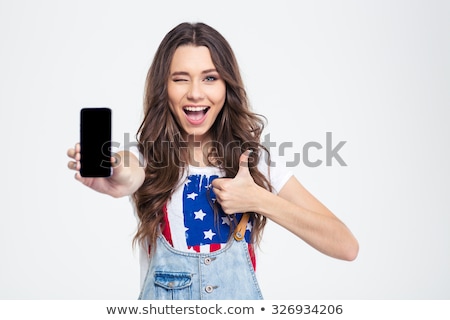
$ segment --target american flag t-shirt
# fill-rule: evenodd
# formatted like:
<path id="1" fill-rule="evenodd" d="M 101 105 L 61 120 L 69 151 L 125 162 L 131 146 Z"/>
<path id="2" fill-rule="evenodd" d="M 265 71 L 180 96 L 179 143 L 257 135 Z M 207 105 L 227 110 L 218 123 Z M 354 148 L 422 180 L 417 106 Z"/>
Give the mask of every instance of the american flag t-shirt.
<path id="1" fill-rule="evenodd" d="M 230 234 L 230 226 L 236 226 L 243 214 L 229 215 L 225 214 L 219 205 L 217 218 L 214 213 L 213 204 L 216 200 L 211 185 L 213 180 L 220 177 L 220 172 L 218 168 L 207 167 L 205 168 L 192 168 L 184 180 L 184 183 L 175 191 L 170 202 L 167 207 L 167 218 L 166 222 L 165 233 L 166 238 L 170 237 L 172 241 L 172 245 L 178 250 L 195 252 L 212 252 L 220 249 L 228 241 Z M 251 222 L 248 222 L 245 237 L 245 241 L 249 243 L 252 226 Z M 167 234 L 169 229 L 170 235 Z"/>
<path id="2" fill-rule="evenodd" d="M 226 215 L 219 207 L 219 217 L 215 217 L 212 205 L 215 201 L 215 196 L 212 190 L 211 185 L 212 181 L 219 176 L 193 175 L 189 175 L 185 184 L 183 192 L 183 206 L 185 231 L 186 241 L 188 248 L 192 248 L 199 253 L 202 247 L 209 246 L 211 250 L 205 250 L 210 252 L 220 249 L 222 244 L 226 243 L 229 237 L 231 224 L 236 222 L 232 219 L 240 219 L 241 214 L 234 216 Z M 247 236 L 250 234 L 246 232 Z"/>

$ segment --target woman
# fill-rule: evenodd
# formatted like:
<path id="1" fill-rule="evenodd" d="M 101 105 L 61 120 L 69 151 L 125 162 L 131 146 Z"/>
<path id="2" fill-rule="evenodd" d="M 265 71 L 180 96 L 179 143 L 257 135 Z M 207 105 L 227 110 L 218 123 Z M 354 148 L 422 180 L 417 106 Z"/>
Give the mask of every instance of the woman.
<path id="1" fill-rule="evenodd" d="M 347 227 L 331 212 L 308 192 L 291 173 L 280 167 L 269 167 L 270 155 L 260 143 L 264 123 L 262 118 L 251 111 L 235 57 L 227 41 L 216 30 L 202 23 L 182 23 L 170 31 L 161 42 L 147 76 L 144 107 L 145 115 L 138 132 L 139 152 L 120 151 L 112 160 L 114 167 L 112 176 L 108 178 L 83 178 L 77 171 L 76 179 L 95 190 L 116 197 L 132 195 L 140 224 L 135 239 L 141 249 L 142 287 L 140 299 L 263 299 L 254 272 L 256 265 L 254 250 L 260 239 L 267 219 L 274 221 L 326 255 L 345 260 L 354 260 L 358 252 L 358 243 Z M 68 151 L 70 168 L 79 171 L 79 145 Z M 138 164 L 142 155 L 145 166 Z"/>

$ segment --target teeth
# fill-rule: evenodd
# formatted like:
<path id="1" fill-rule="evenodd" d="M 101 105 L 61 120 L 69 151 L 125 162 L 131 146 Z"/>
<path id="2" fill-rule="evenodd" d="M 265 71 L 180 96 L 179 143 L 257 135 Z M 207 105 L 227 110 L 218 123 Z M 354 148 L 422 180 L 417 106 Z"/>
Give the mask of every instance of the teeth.
<path id="1" fill-rule="evenodd" d="M 208 107 L 202 106 L 188 106 L 184 107 L 184 111 L 185 110 L 193 112 L 204 111 L 209 108 Z"/>

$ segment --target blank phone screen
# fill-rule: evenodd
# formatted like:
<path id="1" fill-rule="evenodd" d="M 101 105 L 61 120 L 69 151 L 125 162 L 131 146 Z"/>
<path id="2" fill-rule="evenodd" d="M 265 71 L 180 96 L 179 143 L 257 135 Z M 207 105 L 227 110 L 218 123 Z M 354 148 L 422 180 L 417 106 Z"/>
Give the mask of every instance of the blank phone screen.
<path id="1" fill-rule="evenodd" d="M 84 177 L 107 177 L 111 175 L 111 164 L 110 160 L 111 154 L 111 110 L 108 108 L 83 108 L 80 113 L 80 137 L 81 155 L 80 164 L 81 162 L 80 174 Z"/>

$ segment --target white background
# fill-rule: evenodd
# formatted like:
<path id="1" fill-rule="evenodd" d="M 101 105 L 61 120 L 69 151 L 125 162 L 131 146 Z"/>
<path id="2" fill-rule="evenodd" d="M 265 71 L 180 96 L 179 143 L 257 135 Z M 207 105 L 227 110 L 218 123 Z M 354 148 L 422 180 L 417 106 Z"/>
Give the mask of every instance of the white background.
<path id="1" fill-rule="evenodd" d="M 136 299 L 139 291 L 138 257 L 130 245 L 137 225 L 128 198 L 114 199 L 88 189 L 73 179 L 73 172 L 67 169 L 66 150 L 78 141 L 79 109 L 89 106 L 107 106 L 113 109 L 113 135 L 115 141 L 123 142 L 125 131 L 133 137 L 141 120 L 144 80 L 155 50 L 165 34 L 178 23 L 202 21 L 214 27 L 228 39 L 238 58 L 254 110 L 267 116 L 272 141 L 293 143 L 284 160 L 291 161 L 307 142 L 316 141 L 325 146 L 325 132 L 333 132 L 333 145 L 347 141 L 339 153 L 347 164 L 310 168 L 301 163 L 292 169 L 300 181 L 350 227 L 360 242 L 360 255 L 354 262 L 343 262 L 320 254 L 272 222 L 267 227 L 258 260 L 258 276 L 266 299 L 450 299 L 450 285 L 449 139 L 450 75 L 450 4 L 446 1 L 234 1 L 61 1 L 1 0 L 0 5 L 0 101 L 1 172 L 0 233 L 0 299 Z M 310 160 L 325 159 L 325 150 L 312 150 Z"/>

